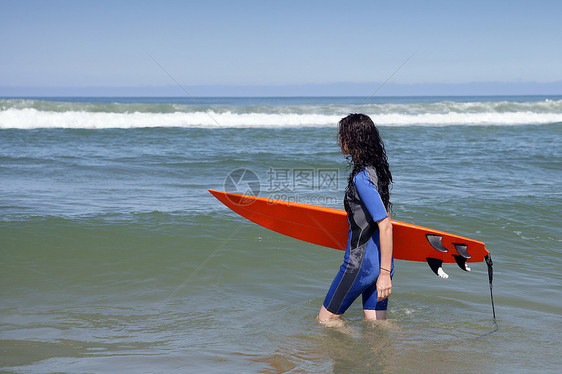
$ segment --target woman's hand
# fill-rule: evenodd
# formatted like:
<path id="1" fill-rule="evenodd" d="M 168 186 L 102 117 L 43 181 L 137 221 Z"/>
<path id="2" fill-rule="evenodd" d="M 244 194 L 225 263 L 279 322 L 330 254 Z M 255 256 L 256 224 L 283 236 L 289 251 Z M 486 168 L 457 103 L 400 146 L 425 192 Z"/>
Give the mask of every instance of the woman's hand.
<path id="1" fill-rule="evenodd" d="M 392 286 L 390 274 L 386 271 L 381 269 L 379 276 L 376 283 L 377 295 L 377 301 L 383 300 L 389 297 L 392 291 Z"/>

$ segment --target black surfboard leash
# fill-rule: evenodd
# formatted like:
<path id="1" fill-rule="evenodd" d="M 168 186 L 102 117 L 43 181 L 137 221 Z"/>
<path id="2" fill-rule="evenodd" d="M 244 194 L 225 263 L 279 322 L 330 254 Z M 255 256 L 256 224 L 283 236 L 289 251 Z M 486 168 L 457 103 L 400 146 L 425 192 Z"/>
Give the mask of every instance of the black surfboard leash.
<path id="1" fill-rule="evenodd" d="M 495 308 L 493 294 L 493 263 L 490 252 L 484 259 L 487 265 L 490 292 L 491 302 L 493 317 L 493 322 L 497 329 L 493 331 L 493 332 L 498 330 L 498 326 L 496 318 Z"/>

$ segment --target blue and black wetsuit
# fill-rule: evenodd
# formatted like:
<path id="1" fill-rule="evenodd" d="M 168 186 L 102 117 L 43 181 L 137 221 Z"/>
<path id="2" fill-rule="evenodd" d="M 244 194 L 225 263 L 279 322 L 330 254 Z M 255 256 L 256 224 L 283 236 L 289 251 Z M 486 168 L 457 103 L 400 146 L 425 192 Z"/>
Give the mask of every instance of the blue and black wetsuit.
<path id="1" fill-rule="evenodd" d="M 348 213 L 349 229 L 349 235 L 344 260 L 330 288 L 323 304 L 328 311 L 335 314 L 343 314 L 358 296 L 362 294 L 363 309 L 372 310 L 387 310 L 388 299 L 377 302 L 376 282 L 380 272 L 380 242 L 377 222 L 389 216 L 377 190 L 378 179 L 374 168 L 368 167 L 357 173 L 353 180 L 353 184 L 346 192 L 344 203 Z M 391 270 L 393 275 L 394 270 L 393 263 Z"/>

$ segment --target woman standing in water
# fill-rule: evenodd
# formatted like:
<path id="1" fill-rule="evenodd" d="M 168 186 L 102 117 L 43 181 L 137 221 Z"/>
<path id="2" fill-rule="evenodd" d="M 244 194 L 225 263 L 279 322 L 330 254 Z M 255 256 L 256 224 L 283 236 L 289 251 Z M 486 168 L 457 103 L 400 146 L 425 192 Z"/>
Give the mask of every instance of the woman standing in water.
<path id="1" fill-rule="evenodd" d="M 343 153 L 348 159 L 352 168 L 345 193 L 344 204 L 349 219 L 349 235 L 344 260 L 328 292 L 317 318 L 320 323 L 332 322 L 339 319 L 357 297 L 362 295 L 365 320 L 385 320 L 388 301 L 391 291 L 391 278 L 394 272 L 392 256 L 392 225 L 390 219 L 390 211 L 389 186 L 392 182 L 384 144 L 374 123 L 369 117 L 363 114 L 351 114 L 339 121 L 338 139 Z"/>

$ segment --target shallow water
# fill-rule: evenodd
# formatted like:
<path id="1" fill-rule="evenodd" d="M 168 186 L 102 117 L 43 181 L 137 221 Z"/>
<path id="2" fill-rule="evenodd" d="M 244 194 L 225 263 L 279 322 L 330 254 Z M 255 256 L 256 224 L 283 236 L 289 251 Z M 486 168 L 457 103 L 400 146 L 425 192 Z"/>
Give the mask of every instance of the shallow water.
<path id="1" fill-rule="evenodd" d="M 222 190 L 228 173 L 238 168 L 248 168 L 260 178 L 261 196 L 281 193 L 300 202 L 322 201 L 340 209 L 348 171 L 343 157 L 338 152 L 334 126 L 227 128 L 37 129 L 0 129 L 0 301 L 0 363 L 5 372 L 230 372 L 293 373 L 516 372 L 558 372 L 561 365 L 561 228 L 561 123 L 531 125 L 381 126 L 395 180 L 393 196 L 395 219 L 462 235 L 485 242 L 494 259 L 494 291 L 498 328 L 493 324 L 486 267 L 483 263 L 471 264 L 473 271 L 467 274 L 451 264 L 444 269 L 451 277 L 445 281 L 433 275 L 427 264 L 397 261 L 388 321 L 373 324 L 363 321 L 360 303 L 355 303 L 345 316 L 344 328 L 324 328 L 313 320 L 344 254 L 288 238 L 254 225 L 225 208 L 206 191 L 207 187 Z M 297 170 L 337 171 L 337 186 L 295 184 L 292 178 Z M 274 189 L 276 182 L 293 182 L 281 192 Z"/>

